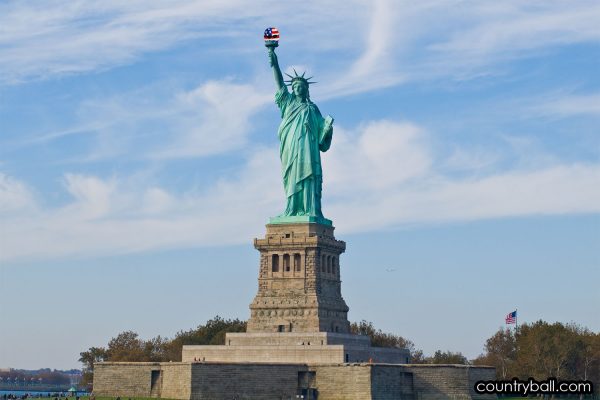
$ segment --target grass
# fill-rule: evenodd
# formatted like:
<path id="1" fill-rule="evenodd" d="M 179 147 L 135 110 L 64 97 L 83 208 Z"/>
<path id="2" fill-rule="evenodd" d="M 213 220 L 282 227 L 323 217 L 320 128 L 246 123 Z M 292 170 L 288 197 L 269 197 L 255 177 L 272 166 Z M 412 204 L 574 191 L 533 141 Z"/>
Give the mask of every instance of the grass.
<path id="1" fill-rule="evenodd" d="M 121 400 L 156 400 L 156 398 L 136 397 L 121 396 Z M 95 396 L 95 400 L 114 400 L 118 397 L 114 396 L 110 397 L 105 397 Z M 58 397 L 59 400 L 75 400 L 75 397 L 69 397 Z M 55 398 L 52 396 L 50 397 L 45 396 L 38 398 L 31 398 L 34 399 L 47 399 L 52 400 Z M 79 396 L 79 400 L 89 400 L 91 396 Z M 159 398 L 162 400 L 171 400 L 164 398 Z"/>

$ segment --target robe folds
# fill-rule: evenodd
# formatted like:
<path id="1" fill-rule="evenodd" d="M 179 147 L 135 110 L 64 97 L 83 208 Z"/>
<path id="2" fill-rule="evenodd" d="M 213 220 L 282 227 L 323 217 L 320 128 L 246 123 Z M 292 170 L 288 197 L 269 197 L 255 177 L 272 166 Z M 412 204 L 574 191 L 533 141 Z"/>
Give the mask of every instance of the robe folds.
<path id="1" fill-rule="evenodd" d="M 303 215 L 323 217 L 321 209 L 322 171 L 320 153 L 329 150 L 332 138 L 332 131 L 324 132 L 325 121 L 316 105 L 308 99 L 304 102 L 289 92 L 285 86 L 278 90 L 275 96 L 275 101 L 281 111 L 282 120 L 278 130 L 278 135 L 280 142 L 280 155 L 284 187 L 287 198 L 286 211 L 281 215 L 288 216 L 296 216 Z"/>

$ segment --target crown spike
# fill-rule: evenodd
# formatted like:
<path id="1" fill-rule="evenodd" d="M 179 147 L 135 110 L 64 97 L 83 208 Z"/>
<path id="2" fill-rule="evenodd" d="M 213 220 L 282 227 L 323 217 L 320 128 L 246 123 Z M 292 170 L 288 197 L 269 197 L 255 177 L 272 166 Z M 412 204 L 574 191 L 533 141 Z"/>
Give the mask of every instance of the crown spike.
<path id="1" fill-rule="evenodd" d="M 295 74 L 296 77 L 298 77 L 298 73 L 296 71 L 294 67 L 293 70 Z"/>
<path id="2" fill-rule="evenodd" d="M 302 78 L 304 78 L 306 71 L 304 71 L 301 77 Z"/>
<path id="3" fill-rule="evenodd" d="M 289 77 L 290 78 L 292 79 L 295 78 L 291 75 L 285 72 L 283 73 Z"/>

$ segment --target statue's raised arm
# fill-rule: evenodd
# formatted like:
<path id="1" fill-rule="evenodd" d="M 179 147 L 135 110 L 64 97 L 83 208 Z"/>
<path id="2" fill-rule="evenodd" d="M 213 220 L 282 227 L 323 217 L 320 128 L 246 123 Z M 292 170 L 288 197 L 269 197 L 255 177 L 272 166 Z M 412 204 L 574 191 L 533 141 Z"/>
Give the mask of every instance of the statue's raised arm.
<path id="1" fill-rule="evenodd" d="M 278 91 L 285 87 L 283 76 L 278 63 L 277 56 L 275 52 L 275 48 L 278 47 L 279 41 L 279 30 L 274 27 L 270 27 L 265 30 L 264 34 L 265 46 L 267 47 L 270 64 L 272 68 Z"/>
<path id="2" fill-rule="evenodd" d="M 275 47 L 269 46 L 268 49 L 268 53 L 270 64 L 273 70 L 273 73 L 278 90 L 285 86 L 282 73 L 278 63 L 278 59 L 275 51 Z"/>

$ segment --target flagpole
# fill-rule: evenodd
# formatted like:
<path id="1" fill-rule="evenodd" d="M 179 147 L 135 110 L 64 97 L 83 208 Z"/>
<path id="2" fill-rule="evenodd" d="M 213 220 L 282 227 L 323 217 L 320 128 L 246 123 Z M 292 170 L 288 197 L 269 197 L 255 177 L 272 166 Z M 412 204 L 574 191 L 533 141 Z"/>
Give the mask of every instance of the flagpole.
<path id="1" fill-rule="evenodd" d="M 515 335 L 516 335 L 518 327 L 518 311 L 516 307 L 515 309 Z"/>

